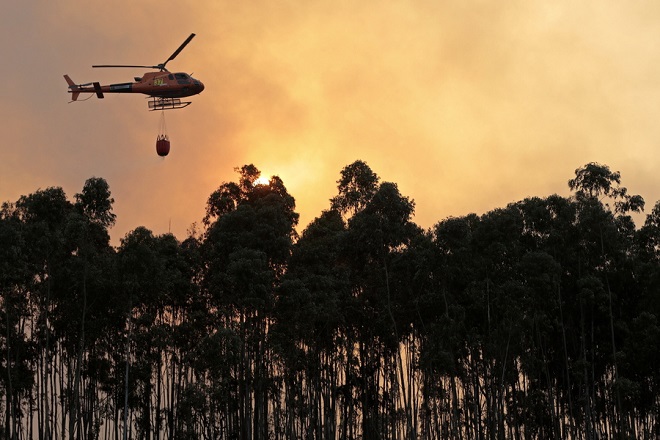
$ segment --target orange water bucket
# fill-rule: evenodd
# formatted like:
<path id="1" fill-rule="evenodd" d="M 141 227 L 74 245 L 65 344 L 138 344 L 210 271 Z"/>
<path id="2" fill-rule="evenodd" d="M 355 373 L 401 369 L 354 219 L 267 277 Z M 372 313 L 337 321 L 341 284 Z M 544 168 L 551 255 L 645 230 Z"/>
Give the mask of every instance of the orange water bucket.
<path id="1" fill-rule="evenodd" d="M 164 157 L 168 155 L 170 150 L 170 142 L 166 135 L 159 135 L 157 138 L 156 145 L 156 149 L 157 153 L 159 156 Z"/>

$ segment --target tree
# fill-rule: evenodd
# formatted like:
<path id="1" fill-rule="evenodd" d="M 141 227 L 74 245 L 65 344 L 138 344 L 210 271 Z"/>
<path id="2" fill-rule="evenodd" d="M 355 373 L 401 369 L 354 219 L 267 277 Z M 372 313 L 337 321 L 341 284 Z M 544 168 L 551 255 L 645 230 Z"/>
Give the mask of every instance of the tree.
<path id="1" fill-rule="evenodd" d="M 72 204 L 68 201 L 62 188 L 51 187 L 20 198 L 16 203 L 16 213 L 23 224 L 24 237 L 29 265 L 29 270 L 34 278 L 30 286 L 31 300 L 37 309 L 36 326 L 32 331 L 38 346 L 39 387 L 41 394 L 37 400 L 37 410 L 39 438 L 50 438 L 52 434 L 52 425 L 51 410 L 53 409 L 55 393 L 51 393 L 50 376 L 52 369 L 53 349 L 51 312 L 57 304 L 53 304 L 53 275 L 64 260 L 65 248 L 63 243 L 64 232 L 68 217 L 72 210 Z"/>
<path id="2" fill-rule="evenodd" d="M 353 215 L 363 209 L 376 192 L 379 184 L 379 178 L 365 162 L 358 160 L 353 163 L 345 167 L 341 172 L 341 178 L 337 181 L 338 185 L 338 195 L 331 199 L 331 208 L 347 216 Z"/>
<path id="3" fill-rule="evenodd" d="M 120 302 L 125 324 L 117 329 L 119 338 L 125 337 L 123 379 L 123 413 L 124 439 L 128 434 L 130 423 L 129 414 L 136 412 L 136 424 L 140 432 L 149 437 L 153 428 L 151 422 L 153 393 L 161 385 L 152 383 L 154 375 L 162 369 L 163 352 L 168 344 L 167 332 L 163 330 L 163 315 L 172 302 L 170 280 L 177 280 L 170 272 L 171 267 L 170 256 L 176 257 L 178 243 L 171 235 L 155 237 L 151 231 L 143 227 L 139 227 L 127 234 L 122 240 L 118 254 L 121 277 L 121 298 Z M 117 374 L 123 369 L 116 368 Z"/>
<path id="4" fill-rule="evenodd" d="M 90 381 L 86 390 L 82 388 L 82 372 L 95 362 L 93 353 L 96 343 L 103 337 L 108 316 L 112 306 L 108 299 L 112 294 L 114 286 L 110 259 L 114 252 L 110 246 L 108 228 L 114 224 L 115 216 L 112 212 L 113 201 L 107 182 L 100 178 L 91 178 L 86 181 L 81 193 L 75 195 L 76 202 L 67 219 L 67 224 L 64 230 L 64 241 L 67 252 L 62 273 L 57 275 L 63 288 L 54 290 L 58 305 L 53 317 L 54 325 L 67 352 L 74 359 L 68 363 L 73 372 L 73 383 L 69 384 L 70 392 L 68 400 L 69 418 L 68 430 L 70 439 L 76 438 L 81 430 L 91 436 L 99 421 L 95 419 L 97 399 L 92 398 L 85 403 L 80 396 L 95 396 L 96 381 Z M 90 410 L 83 413 L 83 407 Z M 91 326 L 88 321 L 91 316 Z"/>
<path id="5" fill-rule="evenodd" d="M 362 427 L 364 436 L 370 438 L 391 436 L 400 429 L 399 420 L 394 414 L 398 397 L 404 400 L 403 410 L 406 418 L 406 436 L 413 435 L 415 417 L 408 388 L 412 374 L 411 365 L 407 362 L 407 370 L 401 354 L 400 345 L 409 334 L 412 318 L 409 313 L 415 308 L 412 304 L 417 293 L 408 288 L 413 285 L 407 263 L 412 245 L 423 233 L 411 220 L 414 210 L 414 202 L 400 194 L 396 183 L 384 182 L 377 187 L 369 199 L 366 195 L 372 192 L 368 184 L 359 203 L 351 205 L 356 208 L 363 205 L 363 209 L 354 212 L 348 223 L 345 247 L 345 257 L 351 272 L 350 282 L 353 293 L 357 300 L 356 312 L 349 322 L 358 338 L 358 349 L 361 364 L 359 396 L 362 406 Z M 387 377 L 386 385 L 387 393 L 378 393 L 380 375 Z M 344 187 L 340 184 L 340 197 Z M 373 178 L 366 182 L 376 182 Z M 391 369 L 385 367 L 393 365 Z"/>
<path id="6" fill-rule="evenodd" d="M 638 195 L 629 195 L 626 188 L 620 186 L 621 177 L 618 171 L 614 172 L 606 165 L 591 162 L 583 167 L 575 170 L 576 177 L 568 181 L 569 188 L 576 191 L 577 198 L 588 198 L 597 199 L 604 197 L 614 200 L 614 208 L 608 207 L 616 213 L 638 212 L 644 209 L 644 201 L 642 197 Z"/>
<path id="7" fill-rule="evenodd" d="M 283 429 L 284 438 L 302 437 L 306 432 L 318 438 L 336 438 L 339 400 L 337 393 L 332 392 L 341 386 L 337 379 L 341 374 L 341 367 L 347 348 L 343 343 L 346 339 L 346 310 L 352 307 L 352 299 L 349 282 L 349 269 L 343 262 L 342 254 L 346 225 L 338 211 L 329 209 L 311 222 L 293 248 L 284 278 L 278 289 L 273 326 L 269 336 L 278 357 L 282 359 L 283 377 L 286 399 L 286 423 Z M 297 396 L 309 396 L 306 400 Z"/>
<path id="8" fill-rule="evenodd" d="M 298 220 L 293 197 L 289 195 L 281 179 L 273 175 L 267 185 L 255 184 L 260 172 L 251 164 L 236 170 L 240 175 L 238 183 L 223 183 L 209 198 L 205 222 L 207 229 L 204 237 L 203 252 L 207 262 L 202 282 L 210 297 L 219 322 L 240 341 L 240 360 L 231 370 L 232 377 L 219 379 L 212 385 L 217 389 L 224 389 L 223 382 L 231 381 L 237 385 L 229 394 L 235 396 L 238 403 L 234 426 L 230 434 L 245 440 L 253 436 L 264 438 L 268 436 L 269 405 L 268 398 L 273 392 L 272 364 L 268 361 L 272 358 L 266 337 L 271 323 L 276 291 L 286 268 L 296 234 L 295 229 Z M 222 407 L 229 402 L 218 402 Z M 211 356 L 221 354 L 206 353 Z"/>
<path id="9" fill-rule="evenodd" d="M 0 380 L 0 395 L 3 390 L 5 395 L 4 422 L 1 427 L 5 438 L 10 439 L 19 438 L 21 431 L 21 402 L 30 396 L 34 381 L 34 370 L 36 362 L 36 350 L 25 331 L 26 323 L 31 317 L 27 293 L 30 277 L 21 225 L 13 205 L 5 203 L 0 211 Z"/>
<path id="10" fill-rule="evenodd" d="M 113 227 L 117 216 L 112 212 L 112 207 L 114 200 L 111 196 L 108 183 L 104 179 L 94 177 L 86 180 L 82 192 L 75 195 L 76 203 L 75 205 L 88 220 L 93 223 L 106 228 Z"/>
<path id="11" fill-rule="evenodd" d="M 638 230 L 629 214 L 643 209 L 643 199 L 622 188 L 620 174 L 594 162 L 578 169 L 569 183 L 573 196 L 531 197 L 485 213 L 446 218 L 424 232 L 412 220 L 416 205 L 391 182 L 383 182 L 363 161 L 344 167 L 329 206 L 297 236 L 295 202 L 278 176 L 261 185 L 255 165 L 239 167 L 236 182 L 224 182 L 209 196 L 202 234 L 193 229 L 182 243 L 170 234 L 158 235 L 141 226 L 126 234 L 117 250 L 109 245 L 113 200 L 106 181 L 91 177 L 71 203 L 60 187 L 40 190 L 0 207 L 0 438 L 78 439 L 119 438 L 231 438 L 307 438 L 489 439 L 510 438 L 657 438 L 660 373 L 660 201 Z"/>
<path id="12" fill-rule="evenodd" d="M 575 196 L 579 206 L 578 217 L 582 230 L 587 234 L 593 234 L 591 239 L 585 234 L 582 241 L 585 251 L 585 257 L 593 260 L 594 273 L 590 274 L 583 278 L 582 285 L 586 287 L 587 299 L 595 297 L 601 289 L 598 285 L 602 282 L 602 291 L 607 295 L 607 313 L 609 321 L 612 372 L 614 377 L 615 408 L 613 424 L 619 435 L 628 435 L 627 416 L 623 415 L 622 399 L 618 364 L 620 355 L 617 350 L 616 320 L 615 312 L 618 308 L 615 303 L 626 300 L 615 296 L 611 281 L 623 275 L 617 268 L 625 268 L 625 260 L 632 246 L 634 225 L 627 213 L 638 212 L 644 209 L 644 199 L 638 195 L 629 195 L 626 188 L 620 186 L 620 173 L 611 171 L 608 166 L 590 163 L 576 170 L 576 178 L 569 180 L 569 187 L 576 192 Z M 629 285 L 632 277 L 627 277 L 629 282 L 620 282 L 621 286 Z M 602 206 L 601 197 L 606 199 L 606 203 Z M 609 201 L 613 202 L 614 208 L 610 206 Z M 618 291 L 623 294 L 623 288 Z"/>

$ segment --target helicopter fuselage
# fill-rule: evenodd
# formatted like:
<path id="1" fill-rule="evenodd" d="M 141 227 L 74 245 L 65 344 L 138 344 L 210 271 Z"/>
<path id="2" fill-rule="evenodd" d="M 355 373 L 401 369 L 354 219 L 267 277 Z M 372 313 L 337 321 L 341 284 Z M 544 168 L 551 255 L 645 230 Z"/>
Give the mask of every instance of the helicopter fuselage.
<path id="1" fill-rule="evenodd" d="M 72 99 L 74 102 L 80 93 L 95 93 L 101 99 L 105 93 L 139 93 L 158 98 L 177 98 L 190 96 L 198 94 L 204 90 L 204 86 L 202 82 L 185 73 L 173 73 L 166 71 L 161 72 L 147 72 L 141 77 L 135 77 L 136 82 L 132 82 L 104 85 L 93 83 L 78 85 L 74 84 L 66 74 L 65 78 L 69 84 L 69 92 L 73 94 Z"/>

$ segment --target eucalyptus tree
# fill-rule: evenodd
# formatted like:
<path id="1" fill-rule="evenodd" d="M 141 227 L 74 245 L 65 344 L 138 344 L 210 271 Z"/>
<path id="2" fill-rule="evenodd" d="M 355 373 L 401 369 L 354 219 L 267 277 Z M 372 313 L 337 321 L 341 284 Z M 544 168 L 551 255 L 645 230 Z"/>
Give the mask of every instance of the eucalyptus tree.
<path id="1" fill-rule="evenodd" d="M 97 400 L 94 380 L 88 380 L 84 391 L 82 385 L 82 370 L 92 371 L 90 354 L 100 327 L 93 325 L 87 327 L 89 318 L 99 311 L 91 306 L 107 292 L 108 279 L 103 277 L 112 256 L 107 229 L 113 225 L 112 200 L 107 183 L 103 179 L 91 178 L 86 183 L 81 193 L 75 196 L 75 204 L 70 202 L 61 188 L 48 188 L 20 198 L 15 205 L 4 204 L 3 209 L 3 225 L 13 225 L 13 243 L 5 248 L 7 259 L 15 269 L 11 277 L 3 277 L 3 302 L 8 313 L 20 304 L 23 311 L 17 315 L 5 314 L 8 330 L 20 324 L 20 334 L 30 337 L 29 346 L 34 347 L 34 360 L 30 362 L 36 369 L 36 380 L 33 387 L 38 394 L 34 400 L 30 394 L 29 407 L 25 409 L 31 420 L 22 422 L 31 430 L 36 426 L 38 438 L 47 439 L 56 435 L 86 438 L 94 436 L 100 422 L 95 407 Z M 18 350 L 20 344 L 14 337 L 7 348 L 12 356 L 20 351 L 26 356 L 28 350 Z M 12 377 L 9 367 L 12 393 L 20 389 L 19 382 Z M 10 280 L 20 273 L 24 280 L 20 285 Z M 27 364 L 14 358 L 17 367 Z M 37 417 L 36 423 L 31 422 L 33 412 Z M 16 254 L 11 260 L 9 253 Z M 98 332 L 89 332 L 90 327 Z"/>
<path id="2" fill-rule="evenodd" d="M 112 212 L 113 201 L 107 182 L 100 178 L 90 178 L 85 183 L 82 192 L 75 195 L 75 204 L 68 216 L 64 234 L 64 260 L 57 274 L 58 286 L 54 291 L 57 306 L 53 311 L 53 327 L 61 346 L 61 364 L 66 366 L 67 373 L 66 394 L 62 399 L 62 427 L 67 426 L 69 438 L 95 438 L 100 424 L 98 407 L 99 403 L 97 388 L 99 384 L 96 376 L 89 374 L 103 361 L 105 354 L 97 349 L 97 343 L 103 338 L 112 322 L 107 319 L 112 313 L 111 299 L 114 293 L 113 261 L 114 251 L 109 243 L 110 239 L 108 229 L 114 225 L 115 216 Z M 84 385 L 83 372 L 87 373 Z M 68 415 L 68 427 L 65 420 Z"/>
<path id="3" fill-rule="evenodd" d="M 559 423 L 572 417 L 555 407 L 568 396 L 570 413 L 570 378 L 573 373 L 572 317 L 562 316 L 566 301 L 562 294 L 563 277 L 569 272 L 561 267 L 574 264 L 572 243 L 576 241 L 576 210 L 571 201 L 556 195 L 545 199 L 530 198 L 479 216 L 473 214 L 441 221 L 432 230 L 435 253 L 431 279 L 434 287 L 420 299 L 422 305 L 420 317 L 426 330 L 420 360 L 425 373 L 427 406 L 446 427 L 436 434 L 458 438 L 464 435 L 470 438 L 524 434 L 542 436 L 570 435 L 576 431 Z"/>
<path id="4" fill-rule="evenodd" d="M 31 315 L 28 299 L 28 288 L 30 280 L 21 223 L 17 216 L 13 205 L 5 203 L 0 210 L 0 358 L 0 397 L 4 398 L 2 402 L 4 408 L 0 415 L 3 437 L 9 439 L 18 438 L 26 433 L 22 431 L 21 417 L 26 409 L 24 405 L 29 400 L 34 382 L 34 369 L 36 365 L 36 350 L 26 331 Z"/>
<path id="5" fill-rule="evenodd" d="M 469 384 L 468 378 L 470 373 L 467 343 L 467 334 L 466 315 L 473 313 L 473 307 L 466 300 L 470 297 L 466 294 L 474 282 L 479 260 L 472 250 L 473 233 L 479 222 L 479 217 L 474 213 L 463 217 L 451 217 L 437 223 L 430 232 L 433 243 L 430 274 L 431 287 L 420 299 L 419 318 L 424 330 L 421 338 L 420 363 L 424 378 L 424 407 L 429 415 L 429 421 L 425 427 L 425 431 L 441 438 L 463 438 L 467 425 L 468 408 L 464 408 L 460 395 L 466 395 L 462 389 Z"/>
<path id="6" fill-rule="evenodd" d="M 637 438 L 657 438 L 660 434 L 658 395 L 660 395 L 660 359 L 657 348 L 660 343 L 660 202 L 656 202 L 651 212 L 647 214 L 644 224 L 635 234 L 636 246 L 636 263 L 633 270 L 636 283 L 634 302 L 634 309 L 624 318 L 628 333 L 621 350 L 625 355 L 620 358 L 620 373 L 623 378 L 623 385 L 629 397 L 626 402 L 626 411 L 636 416 L 631 424 Z"/>
<path id="7" fill-rule="evenodd" d="M 186 418 L 180 409 L 183 405 L 183 401 L 195 390 L 204 385 L 203 380 L 193 375 L 195 367 L 194 360 L 191 355 L 200 337 L 204 334 L 207 312 L 205 298 L 200 296 L 197 281 L 200 268 L 199 243 L 194 237 L 189 237 L 181 244 L 171 233 L 156 237 L 155 249 L 161 263 L 160 293 L 158 302 L 153 305 L 155 314 L 154 322 L 150 327 L 149 344 L 154 352 L 156 364 L 153 368 L 151 389 L 153 405 L 152 418 L 155 422 L 154 435 L 161 430 L 162 419 L 168 416 L 168 430 L 169 434 L 181 432 L 183 425 L 201 425 L 198 418 L 208 415 L 206 401 L 193 400 L 192 407 L 197 418 Z M 195 437 L 199 437 L 200 431 L 188 430 L 195 432 Z M 178 423 L 173 423 L 175 417 Z"/>
<path id="8" fill-rule="evenodd" d="M 444 392 L 455 400 L 462 394 L 462 403 L 452 402 L 444 405 L 453 417 L 449 422 L 451 432 L 455 435 L 460 431 L 469 437 L 479 438 L 502 435 L 505 431 L 506 419 L 515 413 L 508 406 L 511 388 L 519 375 L 517 360 L 521 353 L 520 339 L 524 284 L 517 276 L 517 265 L 525 251 L 521 243 L 524 222 L 518 208 L 509 207 L 494 210 L 479 217 L 473 214 L 460 218 L 451 218 L 439 223 L 434 230 L 434 241 L 437 247 L 437 265 L 433 273 L 439 282 L 435 301 L 442 301 L 432 309 L 437 309 L 427 318 L 429 327 L 445 336 L 447 342 L 427 341 L 423 358 L 431 371 L 447 375 L 450 389 Z M 457 382 L 463 392 L 457 393 Z M 464 419 L 456 419 L 461 412 Z"/>
<path id="9" fill-rule="evenodd" d="M 261 172 L 253 165 L 246 165 L 237 170 L 240 181 L 224 183 L 210 196 L 204 221 L 207 226 L 202 247 L 206 262 L 202 282 L 203 288 L 209 292 L 213 309 L 217 316 L 216 322 L 224 327 L 211 334 L 209 338 L 216 338 L 221 334 L 224 341 L 238 340 L 239 357 L 229 372 L 230 377 L 217 377 L 213 386 L 222 391 L 218 405 L 233 410 L 225 430 L 242 439 L 268 437 L 269 398 L 280 393 L 274 382 L 275 369 L 271 362 L 272 356 L 267 341 L 267 331 L 271 324 L 276 290 L 285 271 L 295 237 L 298 215 L 295 211 L 295 200 L 287 191 L 281 179 L 276 176 L 271 177 L 268 184 L 256 184 Z M 206 356 L 215 357 L 231 353 L 208 352 Z M 224 343 L 220 347 L 232 347 Z"/>
<path id="10" fill-rule="evenodd" d="M 347 357 L 345 379 L 347 385 L 355 383 L 356 400 L 360 403 L 362 435 L 366 438 L 389 437 L 403 433 L 407 438 L 415 438 L 417 416 L 412 404 L 413 362 L 403 363 L 400 343 L 410 341 L 412 318 L 405 313 L 413 309 L 413 293 L 407 287 L 412 286 L 412 280 L 403 278 L 411 275 L 406 260 L 412 244 L 416 238 L 422 236 L 422 231 L 411 220 L 414 210 L 414 202 L 399 193 L 397 185 L 389 182 L 380 183 L 377 175 L 362 161 L 357 161 L 342 170 L 338 186 L 338 195 L 331 200 L 331 206 L 349 218 L 342 255 L 348 267 L 354 306 L 346 310 L 347 334 L 356 337 L 359 371 L 353 371 L 351 359 L 354 349 L 349 335 L 346 351 Z M 402 422 L 397 415 L 401 409 L 405 417 Z"/>
<path id="11" fill-rule="evenodd" d="M 117 340 L 126 340 L 123 349 L 119 349 L 117 354 L 122 353 L 123 359 L 115 357 L 116 402 L 117 408 L 122 408 L 123 424 L 123 439 L 127 438 L 130 428 L 133 424 L 132 418 L 135 411 L 138 430 L 149 432 L 151 393 L 152 366 L 161 366 L 151 341 L 151 327 L 155 322 L 161 300 L 162 289 L 160 285 L 163 275 L 163 264 L 155 248 L 157 239 L 150 230 L 140 226 L 121 239 L 121 245 L 118 251 L 118 263 L 120 278 L 119 302 L 124 320 L 124 324 L 116 328 Z M 124 384 L 120 389 L 119 384 Z"/>
<path id="12" fill-rule="evenodd" d="M 348 278 L 348 269 L 342 261 L 341 254 L 346 225 L 337 210 L 329 210 L 324 212 L 307 226 L 293 248 L 287 271 L 278 290 L 273 325 L 270 338 L 277 356 L 282 359 L 283 377 L 285 394 L 282 427 L 283 438 L 300 438 L 308 435 L 314 438 L 336 438 L 338 417 L 346 421 L 348 408 L 341 414 L 342 407 L 334 390 L 339 389 L 342 372 L 345 321 L 344 310 L 349 308 L 352 300 Z"/>
<path id="13" fill-rule="evenodd" d="M 574 390 L 576 369 L 575 359 L 579 358 L 579 319 L 572 319 L 577 315 L 576 272 L 574 268 L 578 265 L 579 257 L 578 244 L 577 205 L 573 200 L 555 195 L 543 199 L 534 197 L 513 204 L 520 210 L 523 220 L 522 245 L 528 253 L 523 256 L 519 270 L 527 288 L 525 311 L 525 325 L 533 325 L 522 335 L 529 338 L 523 342 L 524 352 L 521 359 L 522 370 L 528 378 L 528 395 L 542 406 L 534 410 L 525 411 L 525 417 L 531 416 L 536 419 L 527 419 L 535 429 L 554 429 L 553 436 L 569 437 L 578 435 L 575 422 L 574 395 L 579 394 Z"/>
<path id="14" fill-rule="evenodd" d="M 73 209 L 72 203 L 68 201 L 62 188 L 51 187 L 20 198 L 16 203 L 16 214 L 22 223 L 28 267 L 31 277 L 29 288 L 30 305 L 34 308 L 35 320 L 30 332 L 37 345 L 38 355 L 37 365 L 38 373 L 37 422 L 39 439 L 50 439 L 53 434 L 53 419 L 52 412 L 57 403 L 56 392 L 52 388 L 53 360 L 55 353 L 55 343 L 52 331 L 53 322 L 51 316 L 56 305 L 53 300 L 54 280 L 53 274 L 57 272 L 65 258 L 64 233 L 68 218 Z"/>
<path id="15" fill-rule="evenodd" d="M 131 424 L 130 415 L 135 414 L 135 426 L 141 436 L 158 438 L 164 432 L 174 435 L 195 422 L 181 416 L 178 404 L 189 384 L 190 366 L 184 350 L 191 346 L 181 341 L 181 329 L 186 327 L 186 307 L 192 303 L 195 290 L 193 284 L 194 268 L 179 242 L 170 234 L 155 236 L 146 228 L 138 227 L 123 238 L 118 253 L 120 276 L 120 302 L 124 311 L 125 324 L 118 328 L 118 337 L 126 340 L 123 351 L 123 391 L 116 394 L 124 397 L 123 414 L 124 436 Z M 121 382 L 116 374 L 116 385 Z M 122 369 L 116 368 L 118 374 Z"/>
<path id="16" fill-rule="evenodd" d="M 483 416 L 483 435 L 490 437 L 501 435 L 505 430 L 504 421 L 506 414 L 511 414 L 511 408 L 505 408 L 511 384 L 515 384 L 519 374 L 516 361 L 521 355 L 520 336 L 522 332 L 520 316 L 524 314 L 523 299 L 525 290 L 524 281 L 517 276 L 519 262 L 525 253 L 525 249 L 521 244 L 524 223 L 518 210 L 510 206 L 485 213 L 473 233 L 474 252 L 479 256 L 479 265 L 475 271 L 477 277 L 468 294 L 477 313 L 467 313 L 468 337 L 468 348 L 472 364 L 477 373 L 483 375 L 483 385 L 477 380 L 473 379 L 472 405 L 480 405 L 483 393 L 483 404 L 486 410 Z M 479 417 L 479 408 L 473 417 Z M 472 321 L 473 316 L 481 321 Z"/>
<path id="17" fill-rule="evenodd" d="M 515 396 L 512 407 L 518 409 L 510 422 L 515 428 L 524 423 L 526 433 L 532 433 L 539 438 L 564 438 L 569 435 L 568 430 L 564 425 L 565 415 L 559 408 L 558 373 L 562 377 L 564 357 L 562 343 L 561 316 L 558 292 L 561 268 L 551 255 L 544 251 L 532 251 L 524 254 L 516 266 L 519 277 L 516 282 L 518 296 L 518 305 L 515 315 L 520 322 L 520 330 L 517 336 L 520 340 L 518 353 L 512 353 L 518 357 L 520 368 L 514 370 L 519 377 L 510 378 L 509 384 Z M 525 387 L 518 387 L 520 376 L 524 377 Z"/>
<path id="18" fill-rule="evenodd" d="M 338 194 L 331 199 L 331 208 L 343 214 L 344 216 L 349 217 L 364 209 L 376 192 L 379 186 L 380 178 L 364 161 L 358 160 L 343 168 L 340 174 L 341 176 L 337 182 L 338 186 Z"/>
<path id="19" fill-rule="evenodd" d="M 373 347 L 383 352 L 369 353 L 369 349 L 365 350 L 363 382 L 368 386 L 363 390 L 363 411 L 365 436 L 373 435 L 370 404 L 368 372 L 372 362 L 384 362 L 384 368 L 394 360 L 394 367 L 381 373 L 387 377 L 388 394 L 392 400 L 382 402 L 381 410 L 391 421 L 382 425 L 386 432 L 379 432 L 380 436 L 389 437 L 399 429 L 391 411 L 395 411 L 399 403 L 396 399 L 402 399 L 405 417 L 405 436 L 414 439 L 416 414 L 413 409 L 408 387 L 413 385 L 412 376 L 404 367 L 400 346 L 410 334 L 411 318 L 404 313 L 409 309 L 413 293 L 404 287 L 412 285 L 411 280 L 396 280 L 403 275 L 400 271 L 413 240 L 421 231 L 411 220 L 414 210 L 414 202 L 399 194 L 396 184 L 384 182 L 363 210 L 355 215 L 349 223 L 349 240 L 357 245 L 357 255 L 352 254 L 352 276 L 354 288 L 358 293 L 364 319 L 372 322 L 373 326 L 360 328 L 362 347 Z M 378 343 L 371 345 L 368 341 L 373 338 Z M 371 386 L 376 386 L 376 382 L 371 382 Z M 379 360 L 370 357 L 377 356 Z"/>
<path id="20" fill-rule="evenodd" d="M 634 284 L 629 262 L 634 238 L 634 225 L 628 213 L 643 211 L 644 201 L 641 196 L 628 194 L 627 188 L 621 186 L 620 173 L 611 171 L 608 166 L 595 163 L 590 163 L 575 171 L 576 177 L 568 182 L 571 189 L 575 191 L 575 198 L 579 206 L 578 219 L 581 235 L 581 253 L 584 263 L 579 269 L 584 271 L 578 283 L 582 290 L 581 297 L 591 310 L 582 309 L 582 316 L 589 313 L 591 321 L 591 339 L 598 338 L 599 322 L 606 321 L 609 328 L 609 339 L 599 339 L 598 344 L 592 344 L 591 357 L 592 376 L 601 377 L 611 372 L 613 379 L 611 388 L 603 393 L 616 396 L 607 405 L 606 414 L 599 415 L 614 435 L 628 435 L 627 416 L 622 405 L 622 385 L 619 380 L 618 358 L 622 355 L 617 348 L 622 336 L 617 335 L 616 328 L 622 312 L 621 306 L 630 293 L 627 288 Z M 585 340 L 584 360 L 588 363 Z M 605 356 L 604 350 L 609 349 L 609 356 Z M 592 428 L 588 426 L 589 435 Z"/>

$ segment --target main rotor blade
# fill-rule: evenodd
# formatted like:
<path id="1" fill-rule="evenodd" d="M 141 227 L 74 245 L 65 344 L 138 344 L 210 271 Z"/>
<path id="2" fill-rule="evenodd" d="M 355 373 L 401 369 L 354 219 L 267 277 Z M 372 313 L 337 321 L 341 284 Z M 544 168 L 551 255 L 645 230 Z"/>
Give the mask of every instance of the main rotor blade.
<path id="1" fill-rule="evenodd" d="M 191 33 L 191 34 L 179 47 L 163 64 L 163 65 L 172 60 L 180 53 L 191 40 L 195 37 L 195 33 Z"/>
<path id="2" fill-rule="evenodd" d="M 94 65 L 91 67 L 96 68 L 141 68 L 158 69 L 159 67 L 160 66 L 155 66 L 135 65 Z"/>
<path id="3" fill-rule="evenodd" d="M 162 71 L 168 71 L 165 67 L 167 63 L 175 58 L 186 46 L 196 35 L 192 32 L 190 35 L 178 48 L 164 63 L 157 65 L 150 66 L 142 65 L 93 65 L 92 68 L 139 68 L 158 69 Z"/>

